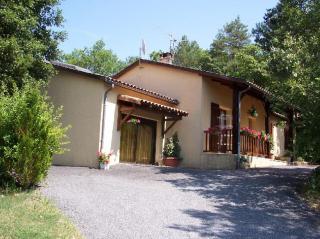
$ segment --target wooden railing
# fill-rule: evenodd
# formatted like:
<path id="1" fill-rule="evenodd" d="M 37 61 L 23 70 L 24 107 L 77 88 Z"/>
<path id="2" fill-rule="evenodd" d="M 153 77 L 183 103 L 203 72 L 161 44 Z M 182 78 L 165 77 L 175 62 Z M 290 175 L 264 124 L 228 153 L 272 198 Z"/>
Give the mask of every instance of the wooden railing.
<path id="1" fill-rule="evenodd" d="M 209 131 L 204 131 L 205 135 L 205 145 L 204 152 L 221 152 L 225 153 L 228 152 L 232 152 L 232 129 L 215 129 L 217 130 Z"/>
<path id="2" fill-rule="evenodd" d="M 217 129 L 213 130 L 204 130 L 204 152 L 231 153 L 233 148 L 232 141 L 233 136 L 232 133 L 232 129 Z M 244 135 L 240 134 L 240 150 L 241 154 L 246 155 L 269 157 L 269 142 L 265 141 L 249 135 Z"/>
<path id="3" fill-rule="evenodd" d="M 247 155 L 258 156 L 269 157 L 269 142 L 262 140 L 258 138 L 247 135 L 240 135 L 240 148 L 241 154 Z"/>

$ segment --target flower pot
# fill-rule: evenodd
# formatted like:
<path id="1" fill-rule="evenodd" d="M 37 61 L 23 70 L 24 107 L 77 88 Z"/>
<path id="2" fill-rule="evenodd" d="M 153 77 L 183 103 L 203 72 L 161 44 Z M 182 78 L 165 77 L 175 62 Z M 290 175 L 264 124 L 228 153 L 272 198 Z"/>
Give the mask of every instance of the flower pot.
<path id="1" fill-rule="evenodd" d="M 101 162 L 99 164 L 99 168 L 104 170 L 105 166 L 105 163 Z"/>
<path id="2" fill-rule="evenodd" d="M 176 167 L 179 165 L 179 159 L 176 157 L 167 157 L 163 159 L 163 162 L 165 166 Z"/>

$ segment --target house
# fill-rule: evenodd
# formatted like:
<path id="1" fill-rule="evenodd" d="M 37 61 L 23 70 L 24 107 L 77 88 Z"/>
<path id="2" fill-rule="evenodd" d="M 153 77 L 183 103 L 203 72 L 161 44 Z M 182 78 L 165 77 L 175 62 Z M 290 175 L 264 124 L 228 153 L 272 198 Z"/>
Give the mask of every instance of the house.
<path id="1" fill-rule="evenodd" d="M 178 131 L 181 146 L 182 166 L 197 168 L 235 168 L 237 158 L 240 154 L 249 156 L 253 166 L 266 165 L 271 162 L 270 158 L 280 157 L 284 155 L 288 146 L 292 144 L 293 134 L 292 122 L 295 112 L 290 104 L 284 103 L 286 115 L 280 114 L 272 111 L 270 105 L 272 94 L 259 86 L 241 79 L 219 75 L 214 73 L 173 65 L 170 53 L 162 55 L 161 62 L 140 59 L 116 74 L 112 78 L 93 73 L 85 69 L 71 65 L 56 62 L 52 63 L 59 72 L 49 84 L 49 93 L 55 105 L 63 105 L 64 109 L 63 124 L 72 126 L 68 134 L 70 142 L 68 146 L 70 151 L 63 155 L 54 156 L 54 164 L 63 165 L 97 167 L 96 152 L 100 150 L 106 152 L 114 151 L 112 163 L 129 162 L 150 164 L 161 163 L 164 139 Z M 252 136 L 261 131 L 271 134 L 273 148 L 269 138 L 262 133 L 263 139 Z M 281 127 L 280 122 L 285 122 Z"/>

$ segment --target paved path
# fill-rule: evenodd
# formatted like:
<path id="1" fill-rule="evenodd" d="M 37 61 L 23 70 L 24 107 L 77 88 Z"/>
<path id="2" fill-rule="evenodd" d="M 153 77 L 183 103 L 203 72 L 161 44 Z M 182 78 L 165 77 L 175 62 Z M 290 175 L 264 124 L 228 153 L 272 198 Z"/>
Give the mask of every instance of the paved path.
<path id="1" fill-rule="evenodd" d="M 294 188 L 312 169 L 290 167 L 253 170 L 225 171 L 207 171 L 184 169 L 175 169 L 147 166 L 125 165 L 117 165 L 107 172 L 94 169 L 61 167 L 52 167 L 46 185 L 42 188 L 42 192 L 56 203 L 75 223 L 83 234 L 88 238 L 160 238 L 166 239 L 177 238 L 181 239 L 194 238 L 277 238 L 281 239 L 292 238 L 301 239 L 320 238 L 320 215 L 308 209 L 306 205 L 300 201 L 294 192 Z"/>

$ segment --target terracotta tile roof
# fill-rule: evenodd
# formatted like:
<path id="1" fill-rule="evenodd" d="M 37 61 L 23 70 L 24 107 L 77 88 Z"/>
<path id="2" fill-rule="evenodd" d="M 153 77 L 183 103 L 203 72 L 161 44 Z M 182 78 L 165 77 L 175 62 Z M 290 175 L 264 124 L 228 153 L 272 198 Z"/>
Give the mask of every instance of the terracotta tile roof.
<path id="1" fill-rule="evenodd" d="M 94 73 L 93 72 L 89 70 L 75 65 L 69 64 L 64 63 L 56 61 L 50 61 L 52 62 L 47 62 L 53 65 L 54 67 L 70 71 L 77 73 L 83 74 L 87 76 L 102 80 L 109 84 L 113 84 L 117 86 L 133 90 L 137 92 L 157 98 L 168 102 L 176 105 L 180 104 L 178 100 L 168 96 L 161 94 L 157 92 L 153 91 L 125 82 L 106 76 L 100 74 Z"/>
<path id="2" fill-rule="evenodd" d="M 127 95 L 119 95 L 118 98 L 118 100 L 122 101 L 129 102 L 155 110 L 162 112 L 167 112 L 165 113 L 173 114 L 177 116 L 188 116 L 188 112 L 182 110 L 177 108 L 171 107 L 157 103 L 150 101 Z"/>
<path id="3" fill-rule="evenodd" d="M 165 95 L 163 95 L 154 91 L 149 90 L 144 88 L 142 88 L 133 84 L 122 81 L 116 79 L 110 78 L 112 77 L 107 77 L 106 80 L 108 82 L 125 88 L 134 89 L 141 92 L 151 96 L 170 102 L 170 103 L 178 105 L 179 103 L 179 101 L 178 100 Z"/>

